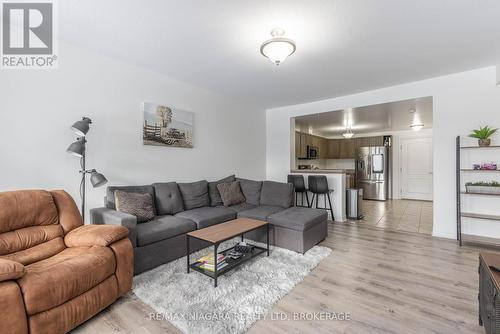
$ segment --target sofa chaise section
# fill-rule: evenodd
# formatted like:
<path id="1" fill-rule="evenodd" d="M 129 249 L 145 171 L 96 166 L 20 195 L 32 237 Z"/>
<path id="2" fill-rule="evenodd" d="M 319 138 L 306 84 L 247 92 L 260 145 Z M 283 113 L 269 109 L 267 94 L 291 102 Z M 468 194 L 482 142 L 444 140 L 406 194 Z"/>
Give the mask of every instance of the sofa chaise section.
<path id="1" fill-rule="evenodd" d="M 312 247 L 326 238 L 327 232 L 327 214 L 322 210 L 307 208 L 293 206 L 294 195 L 292 184 L 282 183 L 270 181 L 263 181 L 261 189 L 255 187 L 251 190 L 255 193 L 250 195 L 255 198 L 255 194 L 259 195 L 258 205 L 250 209 L 237 212 L 239 217 L 244 217 L 268 221 L 270 225 L 270 243 L 276 246 L 292 250 L 297 252 L 304 253 Z M 266 233 L 265 229 L 260 229 L 249 233 L 245 237 L 258 241 L 266 242 Z"/>
<path id="2" fill-rule="evenodd" d="M 328 215 L 326 211 L 318 209 L 314 209 L 299 207 L 292 207 L 268 217 L 268 221 L 272 227 L 271 239 L 273 244 L 279 247 L 283 247 L 300 253 L 304 253 L 311 248 L 326 238 L 328 232 L 327 221 Z"/>

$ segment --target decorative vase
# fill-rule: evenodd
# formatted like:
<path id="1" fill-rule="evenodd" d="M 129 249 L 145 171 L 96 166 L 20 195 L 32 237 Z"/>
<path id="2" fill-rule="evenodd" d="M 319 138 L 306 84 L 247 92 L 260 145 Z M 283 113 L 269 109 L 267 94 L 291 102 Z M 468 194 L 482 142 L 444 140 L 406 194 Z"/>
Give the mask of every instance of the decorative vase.
<path id="1" fill-rule="evenodd" d="M 489 139 L 480 139 L 479 138 L 478 143 L 480 147 L 485 147 L 490 146 L 491 142 L 491 140 Z"/>

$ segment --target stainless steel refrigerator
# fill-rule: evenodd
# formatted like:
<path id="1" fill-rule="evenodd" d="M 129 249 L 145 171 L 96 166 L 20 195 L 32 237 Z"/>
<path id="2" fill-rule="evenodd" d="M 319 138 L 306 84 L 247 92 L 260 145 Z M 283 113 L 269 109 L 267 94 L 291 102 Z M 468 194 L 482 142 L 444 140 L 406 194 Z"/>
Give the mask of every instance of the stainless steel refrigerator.
<path id="1" fill-rule="evenodd" d="M 378 200 L 385 201 L 391 197 L 392 176 L 390 158 L 390 147 L 380 146 L 375 147 L 359 147 L 356 151 L 356 187 L 363 189 L 363 199 Z"/>

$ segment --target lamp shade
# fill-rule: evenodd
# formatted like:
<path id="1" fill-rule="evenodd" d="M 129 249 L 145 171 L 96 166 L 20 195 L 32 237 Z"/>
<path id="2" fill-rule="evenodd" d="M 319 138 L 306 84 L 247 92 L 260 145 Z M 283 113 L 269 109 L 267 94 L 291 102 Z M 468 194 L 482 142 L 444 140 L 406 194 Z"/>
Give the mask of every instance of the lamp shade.
<path id="1" fill-rule="evenodd" d="M 86 141 L 84 137 L 80 137 L 67 148 L 66 152 L 78 157 L 83 157 L 83 156 L 85 153 L 85 145 Z"/>
<path id="2" fill-rule="evenodd" d="M 104 175 L 98 172 L 94 169 L 92 169 L 91 172 L 90 181 L 92 185 L 94 188 L 99 187 L 107 183 L 108 181 Z"/>
<path id="3" fill-rule="evenodd" d="M 85 136 L 88 131 L 90 127 L 91 122 L 92 123 L 90 118 L 86 117 L 83 117 L 82 120 L 78 121 L 73 124 L 71 128 L 77 135 L 81 136 Z"/>

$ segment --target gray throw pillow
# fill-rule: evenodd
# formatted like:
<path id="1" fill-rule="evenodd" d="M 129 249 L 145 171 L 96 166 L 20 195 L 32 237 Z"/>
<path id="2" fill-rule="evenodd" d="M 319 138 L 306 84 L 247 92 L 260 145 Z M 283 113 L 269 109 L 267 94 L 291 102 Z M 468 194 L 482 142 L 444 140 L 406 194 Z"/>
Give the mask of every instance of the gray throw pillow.
<path id="1" fill-rule="evenodd" d="M 209 206 L 210 202 L 208 192 L 208 182 L 205 180 L 189 183 L 177 183 L 182 196 L 185 210 L 189 210 L 205 206 Z"/>
<path id="2" fill-rule="evenodd" d="M 260 205 L 260 199 L 261 193 L 262 181 L 256 181 L 247 179 L 237 178 L 237 181 L 239 181 L 242 192 L 246 199 L 246 203 L 254 205 Z"/>
<path id="3" fill-rule="evenodd" d="M 221 183 L 227 183 L 234 182 L 235 180 L 235 175 L 231 175 L 227 177 L 217 181 L 209 182 L 208 186 L 209 186 L 210 205 L 213 207 L 223 204 L 219 191 L 216 186 Z"/>
<path id="4" fill-rule="evenodd" d="M 138 193 L 142 194 L 147 193 L 151 194 L 151 195 L 154 200 L 154 189 L 152 185 L 139 185 L 137 186 L 111 186 L 107 187 L 106 198 L 106 207 L 111 209 L 116 210 L 115 200 L 115 196 L 114 194 L 116 190 L 118 190 L 130 193 Z"/>
<path id="5" fill-rule="evenodd" d="M 245 202 L 245 198 L 241 190 L 239 181 L 235 181 L 230 183 L 220 183 L 217 185 L 223 204 L 227 207 L 233 205 L 239 204 Z"/>
<path id="6" fill-rule="evenodd" d="M 154 211 L 153 198 L 149 193 L 142 194 L 140 193 L 133 193 L 117 190 L 116 190 L 114 194 L 115 200 L 116 210 L 122 212 L 127 213 L 133 215 L 137 217 L 137 222 L 143 222 L 151 220 L 155 215 Z"/>

